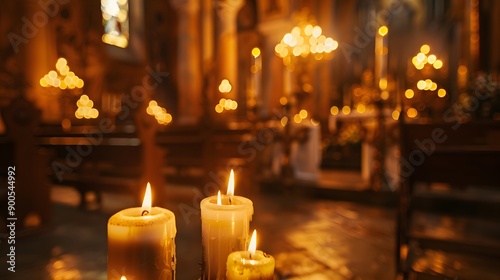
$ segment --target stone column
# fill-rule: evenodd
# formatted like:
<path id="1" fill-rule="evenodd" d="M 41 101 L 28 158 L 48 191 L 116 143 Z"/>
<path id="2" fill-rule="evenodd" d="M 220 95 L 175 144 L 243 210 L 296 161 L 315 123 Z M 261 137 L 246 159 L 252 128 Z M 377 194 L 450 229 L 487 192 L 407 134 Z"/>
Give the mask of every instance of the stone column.
<path id="1" fill-rule="evenodd" d="M 179 22 L 178 27 L 178 78 L 179 115 L 177 121 L 178 123 L 187 124 L 196 123 L 200 118 L 202 114 L 201 98 L 202 90 L 201 56 L 200 43 L 200 17 L 199 12 L 200 8 L 198 0 L 171 0 L 172 5 L 177 9 Z"/>
<path id="2" fill-rule="evenodd" d="M 214 2 L 217 15 L 216 33 L 217 53 L 217 63 L 218 71 L 216 84 L 219 84 L 222 79 L 228 79 L 232 86 L 232 91 L 224 96 L 228 98 L 236 100 L 238 89 L 237 80 L 238 82 L 238 70 L 237 23 L 236 21 L 238 12 L 244 3 L 244 0 L 218 0 Z"/>
<path id="3" fill-rule="evenodd" d="M 213 0 L 202 0 L 202 32 L 203 30 L 202 38 L 203 42 L 202 43 L 203 47 L 202 54 L 203 68 L 203 72 L 206 76 L 213 69 L 214 51 L 214 5 Z"/>
<path id="4" fill-rule="evenodd" d="M 61 118 L 61 105 L 59 101 L 60 93 L 58 89 L 52 89 L 48 90 L 41 87 L 39 82 L 41 78 L 51 70 L 55 69 L 55 64 L 57 60 L 56 47 L 56 41 L 54 35 L 53 25 L 51 22 L 63 5 L 55 4 L 51 9 L 47 10 L 37 0 L 29 0 L 24 2 L 25 17 L 23 21 L 19 20 L 19 24 L 22 24 L 21 32 L 17 35 L 21 37 L 24 44 L 18 45 L 14 48 L 16 55 L 24 55 L 24 68 L 26 71 L 26 82 L 31 85 L 25 89 L 27 98 L 35 103 L 42 111 L 41 119 L 45 122 L 57 123 Z"/>

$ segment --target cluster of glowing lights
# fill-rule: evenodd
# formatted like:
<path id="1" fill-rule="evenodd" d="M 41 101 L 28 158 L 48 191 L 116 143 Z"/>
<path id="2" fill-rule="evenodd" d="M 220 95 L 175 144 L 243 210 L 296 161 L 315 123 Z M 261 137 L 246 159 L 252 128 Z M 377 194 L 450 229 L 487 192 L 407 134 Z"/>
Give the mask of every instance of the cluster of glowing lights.
<path id="1" fill-rule="evenodd" d="M 417 83 L 417 87 L 419 90 L 430 91 L 436 91 L 437 89 L 437 93 L 438 97 L 442 98 L 446 96 L 446 90 L 442 88 L 438 90 L 438 87 L 436 83 L 432 82 L 432 80 L 431 79 L 428 79 L 424 80 L 419 80 Z M 412 99 L 415 95 L 414 91 L 411 89 L 407 89 L 404 94 L 407 99 Z"/>
<path id="2" fill-rule="evenodd" d="M 323 58 L 323 54 L 326 54 L 330 53 L 338 48 L 338 42 L 333 39 L 322 34 L 322 28 L 319 26 L 314 26 L 310 24 L 302 28 L 297 26 L 293 28 L 291 32 L 284 35 L 280 43 L 275 46 L 275 53 L 284 60 L 285 65 L 288 65 L 291 61 L 291 57 L 306 57 L 310 54 L 314 55 L 315 59 L 319 60 Z"/>
<path id="3" fill-rule="evenodd" d="M 101 40 L 105 43 L 116 46 L 122 48 L 126 48 L 128 44 L 129 34 L 129 29 L 128 0 L 101 0 L 101 5 L 102 17 L 104 29 L 104 33 Z"/>
<path id="4" fill-rule="evenodd" d="M 153 100 L 151 100 L 148 105 L 146 109 L 147 114 L 154 116 L 158 123 L 163 125 L 167 125 L 172 122 L 172 115 L 167 112 L 166 108 L 164 108 L 158 105 L 157 101 Z"/>
<path id="5" fill-rule="evenodd" d="M 221 98 L 218 104 L 216 104 L 215 109 L 216 113 L 221 113 L 225 110 L 229 111 L 232 110 L 236 110 L 238 106 L 238 105 L 237 101 L 227 98 Z M 228 79 L 223 79 L 219 85 L 218 90 L 222 93 L 228 93 L 232 90 L 232 86 Z M 254 50 L 252 50 L 252 54 L 254 55 L 260 55 L 260 50 L 257 48 L 254 48 Z M 257 54 L 257 53 L 253 51 L 256 49 L 259 50 Z"/>
<path id="6" fill-rule="evenodd" d="M 420 70 L 424 68 L 427 64 L 432 66 L 437 70 L 442 68 L 443 66 L 443 61 L 437 58 L 435 54 L 430 54 L 430 49 L 429 45 L 425 44 L 421 46 L 420 51 L 417 55 L 412 58 L 412 63 L 415 67 L 416 69 Z"/>
<path id="7" fill-rule="evenodd" d="M 79 99 L 76 103 L 77 107 L 78 107 L 75 113 L 75 117 L 78 119 L 83 119 L 81 118 L 90 119 L 94 119 L 98 117 L 99 113 L 97 109 L 93 107 L 94 103 L 93 102 L 88 96 L 84 94 L 85 95 L 81 95 Z"/>
<path id="8" fill-rule="evenodd" d="M 305 119 L 307 118 L 309 114 L 307 110 L 303 109 L 298 112 L 300 113 L 295 114 L 293 118 L 294 122 L 296 123 L 300 123 Z"/>
<path id="9" fill-rule="evenodd" d="M 232 89 L 232 85 L 230 84 L 229 80 L 225 79 L 223 79 L 220 84 L 218 88 L 221 93 L 229 93 Z"/>
<path id="10" fill-rule="evenodd" d="M 215 110 L 217 113 L 221 113 L 225 110 L 236 110 L 238 106 L 238 103 L 235 101 L 230 99 L 222 98 L 218 101 L 220 102 L 215 106 Z"/>
<path id="11" fill-rule="evenodd" d="M 47 74 L 42 77 L 39 82 L 42 87 L 55 87 L 63 90 L 68 89 L 82 88 L 84 85 L 84 81 L 77 76 L 74 72 L 70 71 L 70 69 L 65 58 L 59 58 L 56 63 L 56 70 L 52 70 Z"/>
<path id="12" fill-rule="evenodd" d="M 330 113 L 335 116 L 340 114 L 341 113 L 345 115 L 349 115 L 352 111 L 353 109 L 349 106 L 346 105 L 341 108 L 340 108 L 336 106 L 332 106 L 330 109 Z M 357 105 L 355 109 L 357 113 L 363 114 L 365 113 L 369 113 L 373 112 L 373 110 L 372 106 L 367 106 L 364 104 L 361 103 Z"/>

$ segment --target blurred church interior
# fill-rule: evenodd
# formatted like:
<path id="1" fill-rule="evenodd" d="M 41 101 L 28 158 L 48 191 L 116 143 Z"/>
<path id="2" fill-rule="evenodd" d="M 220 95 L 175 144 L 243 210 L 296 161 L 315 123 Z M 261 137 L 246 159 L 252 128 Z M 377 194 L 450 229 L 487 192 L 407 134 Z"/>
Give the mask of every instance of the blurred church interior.
<path id="1" fill-rule="evenodd" d="M 276 279 L 500 279 L 498 264 L 500 248 L 500 175 L 500 1 L 486 0 L 134 0 L 23 0 L 1 1 L 0 18 L 0 131 L 2 224 L 2 264 L 6 256 L 8 187 L 14 174 L 18 245 L 18 274 L 11 279 L 105 279 L 106 253 L 106 219 L 116 210 L 139 204 L 147 182 L 151 183 L 157 205 L 168 205 L 178 216 L 178 227 L 190 233 L 178 236 L 178 279 L 193 279 L 199 259 L 199 213 L 189 213 L 200 199 L 226 189 L 228 171 L 236 170 L 236 192 L 254 199 L 257 225 L 269 228 L 262 245 L 277 257 Z M 85 248 L 69 246 L 72 233 L 96 242 Z M 284 214 L 298 219 L 300 226 L 283 221 Z M 310 260 L 311 265 L 296 265 L 297 258 Z M 329 248 L 319 255 L 312 248 Z M 316 239 L 316 245 L 300 243 Z M 180 256 L 195 251 L 191 257 Z"/>

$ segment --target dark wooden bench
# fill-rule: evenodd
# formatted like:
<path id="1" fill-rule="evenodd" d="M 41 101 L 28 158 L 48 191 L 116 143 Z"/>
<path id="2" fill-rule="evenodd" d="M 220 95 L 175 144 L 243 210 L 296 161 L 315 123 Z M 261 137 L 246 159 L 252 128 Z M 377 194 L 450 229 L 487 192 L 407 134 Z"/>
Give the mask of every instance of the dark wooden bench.
<path id="1" fill-rule="evenodd" d="M 398 272 L 405 280 L 414 272 L 413 268 L 416 252 L 426 249 L 438 250 L 466 255 L 476 255 L 500 260 L 500 215 L 500 141 L 500 122 L 471 123 L 411 124 L 401 122 L 401 184 L 399 192 L 399 206 L 396 235 L 396 265 Z M 437 217 L 444 217 L 445 214 L 451 224 L 466 226 L 466 230 L 457 227 L 449 229 L 453 234 L 442 234 L 428 225 Z M 444 183 L 445 187 L 433 188 L 432 183 Z"/>
<path id="2" fill-rule="evenodd" d="M 229 169 L 247 170 L 250 165 L 246 155 L 239 151 L 239 146 L 252 140 L 251 131 L 251 127 L 246 123 L 242 123 L 232 127 L 222 124 L 183 126 L 170 126 L 163 130 L 157 133 L 156 140 L 157 144 L 165 150 L 165 160 L 164 173 L 168 182 L 173 182 L 181 184 L 193 184 L 200 187 L 209 182 L 214 181 L 214 174 L 229 174 Z"/>
<path id="3" fill-rule="evenodd" d="M 46 229 L 52 221 L 52 209 L 50 205 L 50 190 L 48 181 L 43 171 L 47 158 L 45 152 L 35 145 L 35 139 L 32 132 L 39 126 L 40 112 L 32 103 L 21 96 L 13 99 L 7 108 L 1 108 L 2 118 L 5 123 L 6 133 L 0 136 L 0 183 L 2 191 L 0 197 L 1 205 L 5 206 L 1 211 L 3 221 L 8 222 L 7 218 L 15 218 L 17 236 L 26 235 Z M 12 212 L 8 211 L 7 205 L 13 206 Z M 1 232 L 7 229 L 3 226 Z"/>
<path id="4" fill-rule="evenodd" d="M 82 207 L 86 206 L 86 193 L 95 192 L 100 203 L 100 191 L 117 191 L 138 194 L 140 187 L 140 167 L 142 162 L 140 141 L 135 133 L 122 133 L 118 132 L 103 134 L 97 138 L 87 132 L 95 127 L 77 127 L 68 132 L 58 131 L 53 128 L 37 130 L 37 142 L 39 146 L 47 148 L 51 151 L 51 160 L 47 170 L 53 184 L 72 186 L 76 188 L 80 194 Z"/>
<path id="5" fill-rule="evenodd" d="M 75 187 L 80 194 L 80 207 L 87 207 L 86 193 L 92 192 L 96 194 L 97 203 L 100 203 L 101 192 L 116 192 L 132 194 L 137 198 L 137 202 L 141 203 L 147 182 L 151 183 L 155 199 L 160 202 L 164 197 L 164 181 L 161 173 L 162 159 L 162 150 L 154 144 L 153 135 L 158 127 L 141 121 L 137 121 L 133 124 L 113 127 L 103 126 L 101 121 L 98 126 L 77 126 L 64 131 L 58 127 L 42 127 L 36 131 L 37 144 L 51 151 L 51 159 L 46 171 L 54 184 L 65 185 Z"/>

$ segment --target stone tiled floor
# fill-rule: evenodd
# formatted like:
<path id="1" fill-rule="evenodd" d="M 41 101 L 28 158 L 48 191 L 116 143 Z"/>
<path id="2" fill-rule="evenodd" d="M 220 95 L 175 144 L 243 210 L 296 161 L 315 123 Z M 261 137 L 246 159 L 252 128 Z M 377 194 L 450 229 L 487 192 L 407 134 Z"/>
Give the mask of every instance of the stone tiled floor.
<path id="1" fill-rule="evenodd" d="M 390 280 L 395 279 L 394 266 L 394 209 L 379 206 L 307 197 L 296 191 L 274 194 L 253 193 L 246 195 L 254 201 L 255 212 L 251 226 L 259 231 L 259 248 L 276 258 L 276 279 Z M 100 210 L 82 211 L 76 207 L 78 200 L 75 192 L 67 188 L 53 188 L 54 223 L 46 231 L 30 236 L 18 239 L 16 255 L 16 273 L 7 273 L 5 266 L 5 242 L 1 243 L 2 249 L 0 279 L 106 279 L 106 229 L 107 219 L 118 210 L 128 207 L 136 206 L 133 198 L 125 195 L 105 194 L 103 198 L 103 206 Z M 201 229 L 199 212 L 196 208 L 199 202 L 196 189 L 188 187 L 168 187 L 169 202 L 160 205 L 171 210 L 176 214 L 178 233 L 176 239 L 178 264 L 177 279 L 197 279 L 200 273 L 199 264 L 201 257 Z M 421 271 L 453 272 L 457 274 L 471 276 L 463 279 L 491 280 L 500 279 L 500 270 L 490 270 L 494 265 L 483 262 L 452 260 L 440 252 L 425 251 L 421 254 L 417 268 Z M 484 268 L 482 274 L 470 274 L 474 265 Z M 447 279 L 447 278 L 421 278 L 417 279 Z"/>

